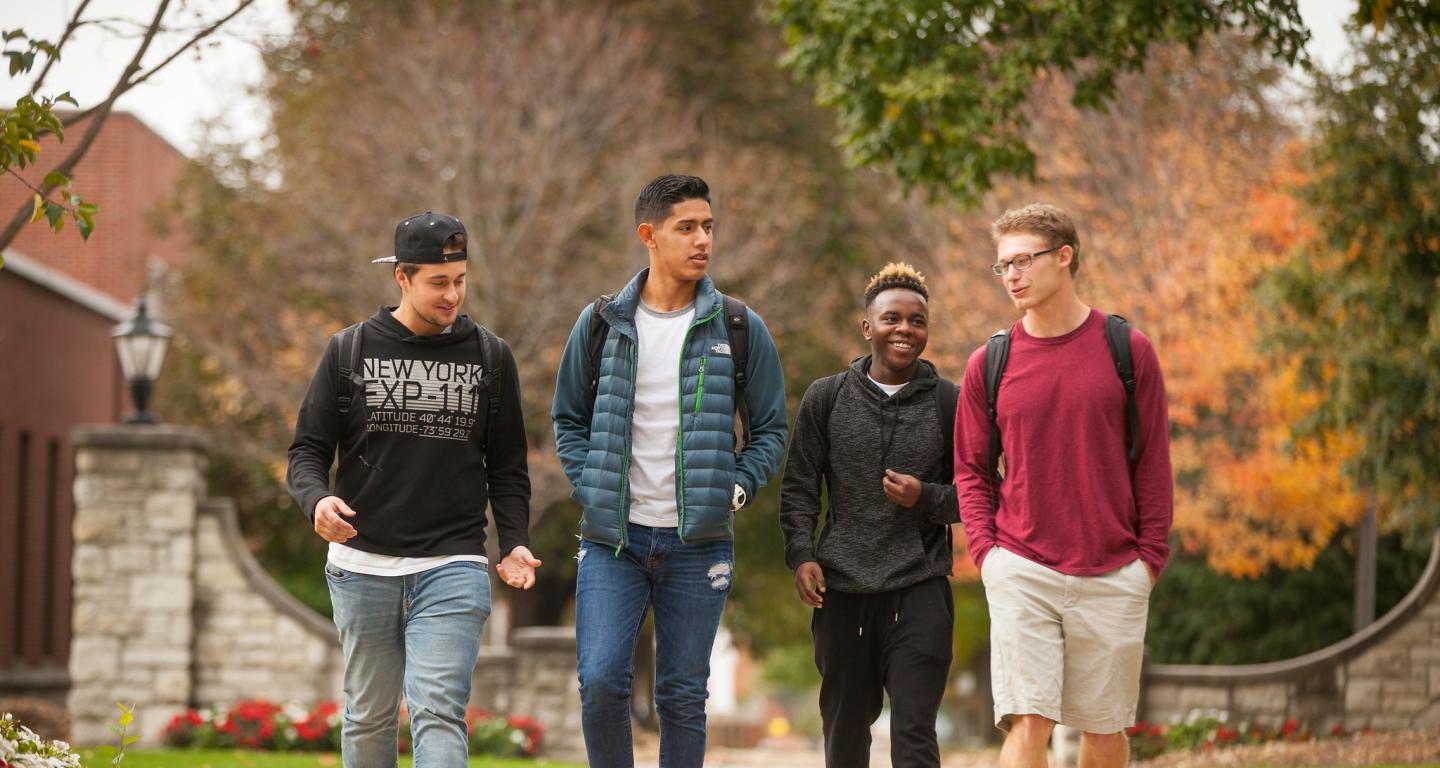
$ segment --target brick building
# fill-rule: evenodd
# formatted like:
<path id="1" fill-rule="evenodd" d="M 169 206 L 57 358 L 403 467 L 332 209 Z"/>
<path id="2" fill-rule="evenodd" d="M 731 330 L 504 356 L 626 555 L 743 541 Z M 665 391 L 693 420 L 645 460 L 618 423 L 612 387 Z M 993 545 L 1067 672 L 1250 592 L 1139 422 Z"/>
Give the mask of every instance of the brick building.
<path id="1" fill-rule="evenodd" d="M 113 113 L 71 178 L 76 190 L 100 207 L 96 230 L 86 242 L 70 224 L 58 235 L 41 224 L 28 225 L 4 252 L 5 266 L 0 271 L 0 695 L 38 695 L 64 704 L 71 629 L 71 533 L 74 457 L 70 434 L 77 425 L 115 422 L 130 408 L 110 335 L 114 326 L 132 313 L 132 305 L 152 272 L 181 262 L 186 252 L 182 237 L 158 237 L 147 222 L 150 211 L 172 194 L 186 161 L 181 153 L 131 114 Z M 43 141 L 39 166 L 24 174 L 33 182 L 59 162 L 84 132 L 84 122 L 67 129 L 68 144 Z M 14 179 L 0 179 L 0 215 L 6 222 L 32 195 Z"/>

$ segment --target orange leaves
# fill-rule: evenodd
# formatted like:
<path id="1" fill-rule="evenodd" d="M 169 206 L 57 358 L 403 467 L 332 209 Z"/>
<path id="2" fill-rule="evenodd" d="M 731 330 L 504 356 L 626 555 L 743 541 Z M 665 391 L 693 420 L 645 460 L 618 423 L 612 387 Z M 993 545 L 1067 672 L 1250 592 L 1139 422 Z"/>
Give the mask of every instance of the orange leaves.
<path id="1" fill-rule="evenodd" d="M 1361 448 L 1354 435 L 1328 433 L 1314 439 L 1292 440 L 1291 427 L 1309 417 L 1321 403 L 1316 393 L 1300 388 L 1295 360 L 1269 357 L 1258 345 L 1262 323 L 1278 321 L 1274 314 L 1254 301 L 1253 290 L 1264 271 L 1281 263 L 1293 247 L 1314 237 L 1314 227 L 1306 219 L 1292 192 L 1301 176 L 1293 148 L 1276 165 L 1272 174 L 1246 195 L 1253 210 L 1246 223 L 1250 236 L 1221 258 L 1228 267 L 1206 272 L 1209 294 L 1219 299 L 1193 315 L 1194 331 L 1178 333 L 1164 352 L 1172 400 L 1177 476 L 1186 479 L 1177 488 L 1175 528 L 1186 551 L 1204 552 L 1212 568 L 1235 576 L 1256 577 L 1268 566 L 1286 568 L 1309 567 L 1338 530 L 1355 522 L 1364 503 L 1341 473 L 1341 464 Z"/>
<path id="2" fill-rule="evenodd" d="M 1312 395 L 1302 395 L 1296 386 L 1295 366 L 1289 366 L 1269 376 L 1252 395 L 1258 429 L 1244 435 L 1255 442 L 1235 447 L 1223 437 L 1206 439 L 1180 438 L 1175 457 L 1177 466 L 1204 472 L 1204 482 L 1177 490 L 1176 530 L 1187 551 L 1204 551 L 1212 568 L 1235 576 L 1256 577 L 1268 565 L 1284 568 L 1308 567 L 1337 531 L 1355 522 L 1363 511 L 1363 502 L 1340 471 L 1341 464 L 1357 452 L 1361 444 L 1354 435 L 1328 434 L 1316 439 L 1291 441 L 1289 425 L 1305 417 L 1318 404 Z"/>

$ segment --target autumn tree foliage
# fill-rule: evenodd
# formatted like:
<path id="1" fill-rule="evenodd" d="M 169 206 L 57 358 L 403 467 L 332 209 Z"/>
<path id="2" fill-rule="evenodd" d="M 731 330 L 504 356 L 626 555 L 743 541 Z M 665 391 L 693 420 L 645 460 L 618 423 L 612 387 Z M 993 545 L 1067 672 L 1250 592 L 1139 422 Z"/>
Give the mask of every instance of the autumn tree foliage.
<path id="1" fill-rule="evenodd" d="M 1277 319 L 1270 337 L 1297 360 L 1300 390 L 1321 404 L 1294 426 L 1298 441 L 1332 433 L 1353 434 L 1356 445 L 1344 464 L 1345 475 L 1376 499 L 1381 519 L 1411 532 L 1429 532 L 1439 523 L 1440 405 L 1440 105 L 1440 10 L 1432 3 L 1365 1 L 1349 30 L 1357 54 L 1345 72 L 1319 79 L 1315 93 L 1316 139 L 1303 158 L 1307 174 L 1299 194 L 1315 229 L 1273 273 L 1269 286 Z"/>
<path id="2" fill-rule="evenodd" d="M 937 354 L 954 371 L 984 335 L 1013 321 L 1013 312 L 985 268 L 994 257 L 986 227 L 1000 211 L 1039 199 L 1058 203 L 1078 216 L 1082 241 L 1081 296 L 1088 304 L 1126 316 L 1155 342 L 1166 376 L 1172 423 L 1172 451 L 1177 478 L 1176 541 L 1185 552 L 1204 553 L 1214 569 L 1253 577 L 1269 566 L 1304 567 L 1360 512 L 1360 501 L 1338 467 L 1354 449 L 1353 439 L 1332 430 L 1293 440 L 1288 427 L 1312 413 L 1320 403 L 1297 384 L 1297 362 L 1263 345 L 1263 311 L 1255 291 L 1266 270 L 1282 262 L 1295 242 L 1305 235 L 1297 201 L 1284 191 L 1295 182 L 1295 134 L 1274 104 L 1280 68 L 1237 35 L 1208 37 L 1194 52 L 1178 46 L 1155 49 L 1142 74 L 1119 78 L 1109 110 L 1098 113 L 1075 109 L 1068 78 L 1046 75 L 1028 106 L 1041 183 L 1005 185 L 991 197 L 984 214 L 953 216 L 931 229 L 947 236 L 941 248 L 940 303 L 955 312 L 988 317 L 969 339 L 941 338 Z"/>

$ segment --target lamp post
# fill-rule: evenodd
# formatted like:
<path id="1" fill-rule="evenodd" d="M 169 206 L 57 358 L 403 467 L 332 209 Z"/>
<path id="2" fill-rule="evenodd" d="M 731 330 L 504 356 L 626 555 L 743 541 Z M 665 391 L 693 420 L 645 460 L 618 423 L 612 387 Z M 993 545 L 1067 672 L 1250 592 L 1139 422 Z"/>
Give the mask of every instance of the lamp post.
<path id="1" fill-rule="evenodd" d="M 116 327 L 112 333 L 123 374 L 129 385 L 135 411 L 123 419 L 123 423 L 151 424 L 157 420 L 147 409 L 154 382 L 159 374 L 172 332 L 168 327 L 148 317 L 145 299 L 137 300 L 136 314 Z"/>

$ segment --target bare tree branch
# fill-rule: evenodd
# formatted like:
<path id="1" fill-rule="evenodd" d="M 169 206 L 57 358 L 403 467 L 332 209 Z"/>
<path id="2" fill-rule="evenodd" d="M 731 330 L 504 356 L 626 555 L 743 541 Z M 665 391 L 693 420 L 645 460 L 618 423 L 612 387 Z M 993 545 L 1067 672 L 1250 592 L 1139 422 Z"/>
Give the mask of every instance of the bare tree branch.
<path id="1" fill-rule="evenodd" d="M 74 32 L 81 24 L 83 14 L 91 0 L 82 0 L 58 41 L 56 42 L 54 55 L 49 57 L 31 87 L 29 93 L 33 96 L 37 93 L 54 64 L 59 58 L 65 44 Z"/>
<path id="2" fill-rule="evenodd" d="M 255 0 L 241 0 L 231 12 L 205 27 L 173 51 L 164 59 L 135 78 L 134 74 L 140 70 L 136 65 L 133 70 L 128 68 L 117 84 L 118 92 L 111 92 L 116 97 L 145 82 L 162 70 L 181 55 L 215 32 L 252 4 Z M 105 105 L 101 104 L 66 117 L 63 121 L 63 125 L 68 126 L 83 120 Z M 147 47 L 157 31 L 154 23 L 147 29 L 142 44 L 142 49 Z M 170 0 L 164 0 L 154 20 L 157 24 Z M 110 107 L 105 107 L 107 113 Z"/>

